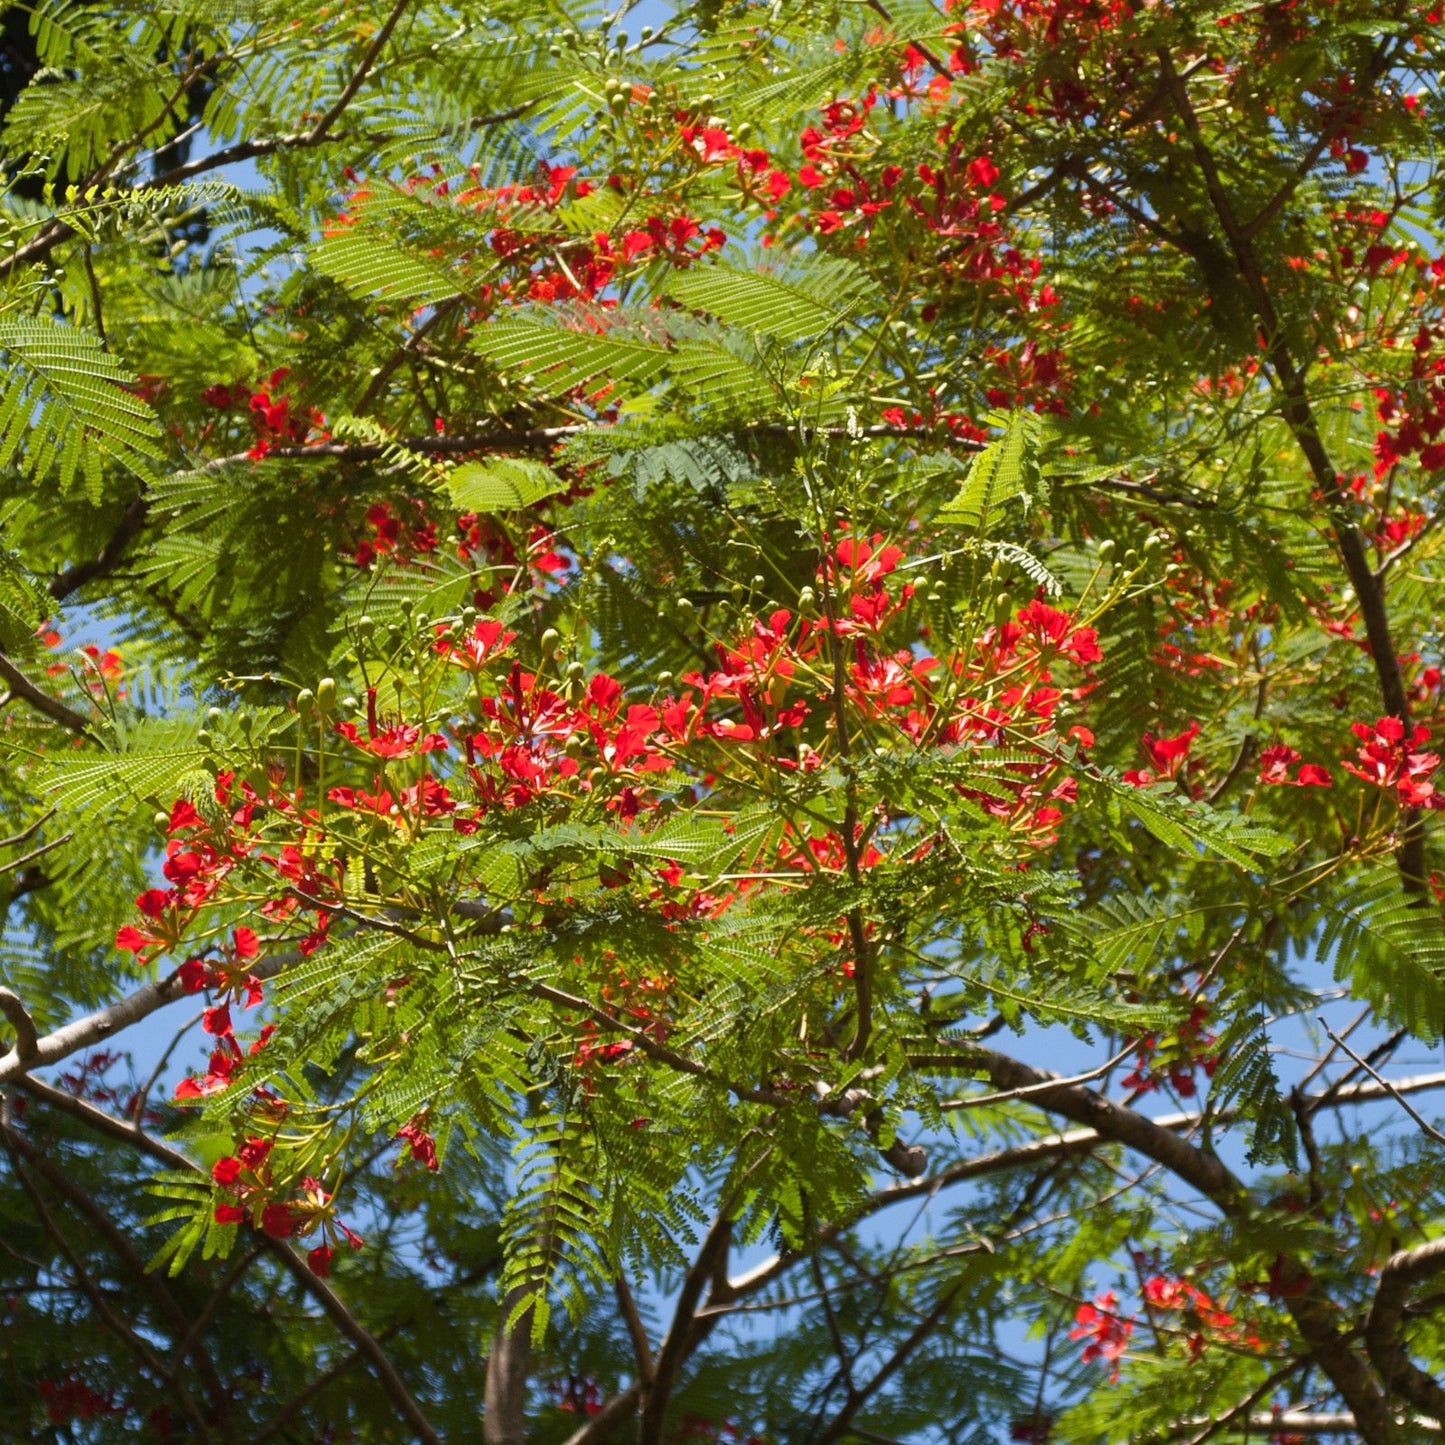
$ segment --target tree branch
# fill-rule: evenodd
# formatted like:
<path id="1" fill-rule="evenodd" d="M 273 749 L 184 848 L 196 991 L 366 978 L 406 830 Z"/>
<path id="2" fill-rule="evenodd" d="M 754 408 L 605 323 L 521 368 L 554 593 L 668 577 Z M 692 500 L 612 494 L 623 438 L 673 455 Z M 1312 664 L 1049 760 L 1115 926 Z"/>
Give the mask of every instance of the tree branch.
<path id="1" fill-rule="evenodd" d="M 78 734 L 91 735 L 91 722 L 35 685 L 4 655 L 0 653 L 0 679 L 8 685 L 11 695 L 21 699 L 52 721 Z"/>
<path id="2" fill-rule="evenodd" d="M 372 41 L 352 76 L 333 105 L 321 118 L 306 140 L 308 145 L 317 145 L 323 140 L 333 124 L 340 118 L 357 94 L 376 63 L 396 26 L 410 4 L 410 0 L 398 0 Z"/>
<path id="3" fill-rule="evenodd" d="M 1407 1357 L 1401 1336 L 1406 1303 L 1411 1288 L 1445 1270 L 1445 1239 L 1437 1239 L 1427 1244 L 1394 1254 L 1382 1269 L 1365 1328 L 1365 1342 L 1370 1358 L 1392 1392 L 1445 1425 L 1445 1387 Z"/>
<path id="4" fill-rule="evenodd" d="M 184 991 L 177 971 L 143 986 L 119 1001 L 70 1023 L 37 1040 L 32 1054 L 27 1059 L 16 1048 L 0 1057 L 0 1085 L 9 1082 L 31 1069 L 54 1063 L 80 1050 L 106 1039 L 184 996 Z M 302 957 L 299 953 L 287 953 L 260 960 L 254 972 L 262 980 L 274 977 Z"/>
<path id="5" fill-rule="evenodd" d="M 724 1201 L 683 1280 L 671 1324 L 657 1355 L 651 1382 L 646 1386 L 638 1431 L 638 1445 L 660 1445 L 664 1438 L 668 1404 L 682 1366 L 700 1341 L 696 1317 L 704 1290 L 716 1272 L 725 1265 L 732 1238 L 732 1222 Z"/>
<path id="6" fill-rule="evenodd" d="M 19 996 L 9 988 L 0 987 L 0 1008 L 15 1031 L 17 1038 L 12 1050 L 19 1061 L 30 1061 L 36 1056 L 38 1047 L 38 1036 L 34 1021 Z"/>

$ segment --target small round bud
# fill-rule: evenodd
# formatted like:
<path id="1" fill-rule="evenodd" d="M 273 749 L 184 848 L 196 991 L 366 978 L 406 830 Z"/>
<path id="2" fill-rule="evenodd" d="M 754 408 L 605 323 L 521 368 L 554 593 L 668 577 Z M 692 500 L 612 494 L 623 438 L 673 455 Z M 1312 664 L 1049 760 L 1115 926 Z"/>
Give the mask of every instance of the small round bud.
<path id="1" fill-rule="evenodd" d="M 800 591 L 798 597 L 798 604 L 800 609 L 805 610 L 811 609 L 816 604 L 816 596 L 811 586 L 804 586 Z"/>
<path id="2" fill-rule="evenodd" d="M 316 704 L 316 695 L 310 688 L 304 688 L 298 693 L 296 701 L 298 713 L 304 718 L 310 716 Z"/>
<path id="3" fill-rule="evenodd" d="M 170 821 L 169 815 L 164 812 L 157 812 L 153 818 L 153 826 L 156 832 L 162 836 L 168 834 Z"/>
<path id="4" fill-rule="evenodd" d="M 414 610 L 414 604 L 411 598 L 403 598 L 398 605 L 398 609 L 404 617 L 410 618 Z"/>
<path id="5" fill-rule="evenodd" d="M 674 680 L 674 674 L 669 670 L 662 670 L 657 677 L 657 686 L 659 690 L 667 690 L 672 687 Z"/>
<path id="6" fill-rule="evenodd" d="M 734 583 L 730 589 L 730 596 L 732 601 L 737 604 L 743 603 L 747 596 L 747 589 L 742 583 Z"/>
<path id="7" fill-rule="evenodd" d="M 356 626 L 357 634 L 363 640 L 368 640 L 374 635 L 376 627 L 375 620 L 369 614 L 359 617 Z"/>
<path id="8" fill-rule="evenodd" d="M 561 642 L 561 634 L 554 628 L 548 628 L 542 634 L 540 640 L 540 647 L 543 657 L 550 658 L 555 655 Z"/>
<path id="9" fill-rule="evenodd" d="M 422 611 L 416 613 L 413 623 L 416 630 L 424 632 L 429 630 L 431 625 L 431 620 L 426 612 Z"/>
<path id="10" fill-rule="evenodd" d="M 213 707 L 207 711 L 206 717 L 208 726 L 213 727 L 219 726 L 224 720 L 224 714 L 219 708 Z"/>
<path id="11" fill-rule="evenodd" d="M 574 660 L 567 665 L 566 674 L 569 680 L 579 680 L 585 675 L 585 669 L 581 663 Z"/>
<path id="12" fill-rule="evenodd" d="M 682 595 L 676 599 L 676 611 L 684 620 L 691 617 L 695 611 L 695 605 L 688 596 Z"/>
<path id="13" fill-rule="evenodd" d="M 199 746 L 203 748 L 208 748 L 212 742 L 212 736 L 210 732 L 205 729 L 200 729 L 196 736 L 196 741 Z"/>
<path id="14" fill-rule="evenodd" d="M 320 680 L 316 690 L 316 702 L 322 716 L 329 716 L 334 710 L 336 702 L 337 686 L 334 678 L 327 677 Z"/>
<path id="15" fill-rule="evenodd" d="M 1099 543 L 1098 556 L 1100 561 L 1106 564 L 1110 562 L 1116 551 L 1116 543 L 1111 537 Z"/>
<path id="16" fill-rule="evenodd" d="M 461 616 L 462 625 L 466 628 L 470 629 L 475 623 L 479 614 L 477 610 L 474 606 L 469 605 L 462 609 Z"/>

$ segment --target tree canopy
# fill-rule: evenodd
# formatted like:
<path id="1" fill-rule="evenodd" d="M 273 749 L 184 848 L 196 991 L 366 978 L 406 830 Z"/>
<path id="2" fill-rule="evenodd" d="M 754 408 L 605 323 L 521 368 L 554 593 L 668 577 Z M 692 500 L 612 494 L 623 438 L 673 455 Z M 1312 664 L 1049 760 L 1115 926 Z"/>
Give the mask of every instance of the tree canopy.
<path id="1" fill-rule="evenodd" d="M 23 1441 L 878 1442 L 1430 1441 L 1445 1428 L 1445 1136 L 1432 1122 L 1445 1011 L 1445 855 L 1439 835 L 1445 441 L 1445 13 L 1427 0 L 836 0 L 313 4 L 303 0 L 40 0 L 3 6 L 0 250 L 0 1006 L 9 1032 L 0 1062 L 0 1439 Z"/>

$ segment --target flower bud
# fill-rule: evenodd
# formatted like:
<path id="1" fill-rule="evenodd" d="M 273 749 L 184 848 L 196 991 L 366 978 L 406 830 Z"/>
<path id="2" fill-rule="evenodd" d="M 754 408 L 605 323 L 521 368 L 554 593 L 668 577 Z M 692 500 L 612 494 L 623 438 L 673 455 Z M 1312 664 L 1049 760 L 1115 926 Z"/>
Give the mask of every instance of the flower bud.
<path id="1" fill-rule="evenodd" d="M 316 701 L 315 693 L 310 688 L 304 688 L 298 693 L 296 701 L 298 714 L 304 719 L 310 716 L 314 708 Z"/>
<path id="2" fill-rule="evenodd" d="M 327 677 L 320 680 L 316 690 L 316 701 L 322 717 L 329 716 L 335 709 L 337 686 L 334 678 Z"/>
<path id="3" fill-rule="evenodd" d="M 556 628 L 548 628 L 542 634 L 540 640 L 540 649 L 544 658 L 550 658 L 555 655 L 561 642 L 561 636 Z"/>

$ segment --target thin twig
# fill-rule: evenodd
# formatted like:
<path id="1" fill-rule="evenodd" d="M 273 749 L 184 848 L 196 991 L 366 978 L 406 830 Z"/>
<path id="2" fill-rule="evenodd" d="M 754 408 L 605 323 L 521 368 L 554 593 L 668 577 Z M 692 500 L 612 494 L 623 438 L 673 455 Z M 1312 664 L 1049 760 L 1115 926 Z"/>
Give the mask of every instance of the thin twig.
<path id="1" fill-rule="evenodd" d="M 1367 1062 L 1357 1054 L 1326 1025 L 1322 1017 L 1317 1016 L 1317 1020 L 1331 1041 L 1340 1048 L 1393 1098 L 1432 1141 L 1445 1145 L 1445 1135 L 1425 1120 L 1388 1080 L 1384 1078 Z"/>

